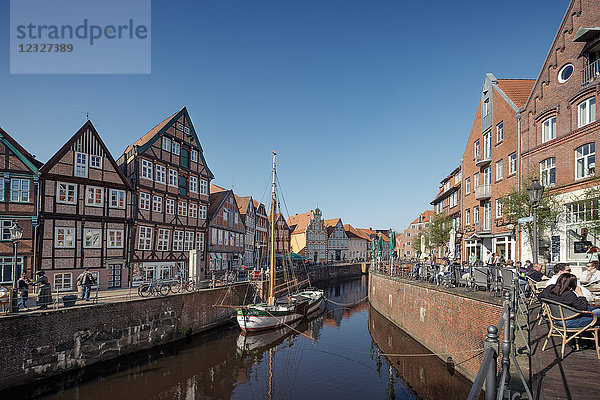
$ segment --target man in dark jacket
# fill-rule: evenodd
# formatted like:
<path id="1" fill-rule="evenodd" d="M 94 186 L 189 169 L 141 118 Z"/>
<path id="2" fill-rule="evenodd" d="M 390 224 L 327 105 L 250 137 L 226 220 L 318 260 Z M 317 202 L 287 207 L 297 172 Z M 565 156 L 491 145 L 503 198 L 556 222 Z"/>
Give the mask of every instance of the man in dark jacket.
<path id="1" fill-rule="evenodd" d="M 95 283 L 95 279 L 93 275 L 87 267 L 84 272 L 78 276 L 77 281 L 78 284 L 81 288 L 81 300 L 89 301 L 91 286 Z"/>

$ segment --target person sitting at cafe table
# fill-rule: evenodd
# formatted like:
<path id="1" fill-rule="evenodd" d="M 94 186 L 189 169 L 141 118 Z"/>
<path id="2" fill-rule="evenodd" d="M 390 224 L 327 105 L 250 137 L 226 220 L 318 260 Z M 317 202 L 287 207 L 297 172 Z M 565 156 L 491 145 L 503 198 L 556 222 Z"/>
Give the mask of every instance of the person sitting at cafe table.
<path id="1" fill-rule="evenodd" d="M 582 284 L 589 284 L 593 283 L 600 282 L 600 271 L 598 271 L 598 261 L 591 261 L 586 264 L 586 271 L 584 271 L 581 277 L 580 282 Z"/>
<path id="2" fill-rule="evenodd" d="M 557 279 L 556 284 L 550 284 L 538 295 L 542 299 L 546 299 L 557 302 L 581 311 L 589 311 L 600 317 L 600 310 L 596 307 L 590 307 L 588 301 L 582 291 L 582 287 L 578 285 L 577 277 L 571 273 L 563 272 Z M 576 328 L 583 327 L 591 323 L 593 317 L 591 316 L 583 316 L 566 321 L 567 328 Z M 600 324 L 600 318 L 596 324 Z"/>
<path id="3" fill-rule="evenodd" d="M 571 268 L 568 264 L 564 263 L 559 263 L 554 266 L 554 275 L 547 281 L 546 286 L 554 285 L 562 274 L 566 273 L 570 273 L 572 272 Z M 594 295 L 586 288 L 580 286 L 582 285 L 578 282 L 578 286 L 582 288 L 583 296 L 589 301 L 594 300 Z"/>
<path id="4" fill-rule="evenodd" d="M 540 282 L 542 279 L 547 278 L 542 272 L 542 268 L 541 264 L 537 263 L 535 263 L 530 271 L 527 275 L 528 277 L 536 282 Z"/>

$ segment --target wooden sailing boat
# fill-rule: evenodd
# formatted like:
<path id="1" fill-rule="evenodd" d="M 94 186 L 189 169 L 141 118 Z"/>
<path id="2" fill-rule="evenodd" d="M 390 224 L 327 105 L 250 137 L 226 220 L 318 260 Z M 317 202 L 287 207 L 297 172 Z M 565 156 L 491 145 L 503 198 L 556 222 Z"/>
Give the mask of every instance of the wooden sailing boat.
<path id="1" fill-rule="evenodd" d="M 286 326 L 307 316 L 318 309 L 323 302 L 324 294 L 322 290 L 310 287 L 303 290 L 297 290 L 300 285 L 296 280 L 286 282 L 277 288 L 284 287 L 276 292 L 275 281 L 275 233 L 276 191 L 276 153 L 273 153 L 272 185 L 270 247 L 269 272 L 269 295 L 268 302 L 241 306 L 237 310 L 237 321 L 241 329 L 245 331 L 257 331 Z M 292 285 L 296 286 L 296 291 L 286 297 L 276 298 L 276 293 L 288 290 Z"/>

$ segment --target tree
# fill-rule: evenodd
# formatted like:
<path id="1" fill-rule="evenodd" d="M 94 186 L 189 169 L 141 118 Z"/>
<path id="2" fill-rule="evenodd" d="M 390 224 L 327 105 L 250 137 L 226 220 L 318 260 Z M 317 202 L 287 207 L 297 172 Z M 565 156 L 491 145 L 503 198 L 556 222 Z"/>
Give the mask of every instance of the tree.
<path id="1" fill-rule="evenodd" d="M 425 243 L 425 249 L 429 249 L 429 234 L 427 230 L 424 230 L 420 228 L 416 235 L 416 236 L 412 242 L 411 246 L 413 251 L 417 256 L 418 258 L 421 254 L 421 245 L 423 239 Z"/>
<path id="2" fill-rule="evenodd" d="M 527 190 L 535 176 L 532 174 L 528 174 L 521 179 L 521 187 L 513 186 L 507 194 L 502 197 L 504 215 L 509 223 L 518 224 L 518 219 L 524 217 L 533 216 L 533 211 L 529 199 Z M 554 196 L 550 194 L 548 190 L 545 190 L 537 210 L 537 223 L 539 232 L 543 232 L 556 222 L 557 218 L 560 213 L 561 209 L 560 205 Z M 520 224 L 530 243 L 533 243 L 533 222 Z"/>
<path id="3" fill-rule="evenodd" d="M 429 239 L 430 243 L 438 247 L 444 246 L 448 243 L 450 239 L 451 223 L 450 219 L 446 216 L 442 214 L 438 214 L 434 216 L 434 217 L 428 229 Z"/>
<path id="4" fill-rule="evenodd" d="M 579 222 L 582 228 L 586 229 L 587 233 L 596 238 L 600 237 L 600 178 L 594 178 L 594 186 L 593 186 L 585 190 L 583 194 L 579 197 L 577 202 L 572 206 L 577 206 L 578 211 L 576 216 L 573 216 L 578 220 L 573 222 Z"/>

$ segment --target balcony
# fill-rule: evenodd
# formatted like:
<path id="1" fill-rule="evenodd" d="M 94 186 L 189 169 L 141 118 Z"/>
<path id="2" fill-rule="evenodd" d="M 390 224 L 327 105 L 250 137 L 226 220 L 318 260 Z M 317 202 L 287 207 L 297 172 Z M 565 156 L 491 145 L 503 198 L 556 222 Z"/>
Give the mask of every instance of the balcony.
<path id="1" fill-rule="evenodd" d="M 483 221 L 475 223 L 475 232 L 480 233 L 486 233 L 491 232 L 491 219 L 487 219 L 487 221 L 484 217 Z"/>
<path id="2" fill-rule="evenodd" d="M 475 196 L 476 200 L 486 200 L 491 198 L 492 194 L 492 186 L 491 184 L 487 184 L 485 185 L 481 185 L 475 188 Z"/>
<path id="3" fill-rule="evenodd" d="M 600 78 L 600 58 L 584 68 L 581 72 L 582 80 L 582 87 Z"/>
<path id="4" fill-rule="evenodd" d="M 476 160 L 476 166 L 483 167 L 481 166 L 485 166 L 490 163 L 491 163 L 491 151 L 487 151 L 489 152 L 485 152 L 482 156 L 481 154 L 477 155 Z"/>

